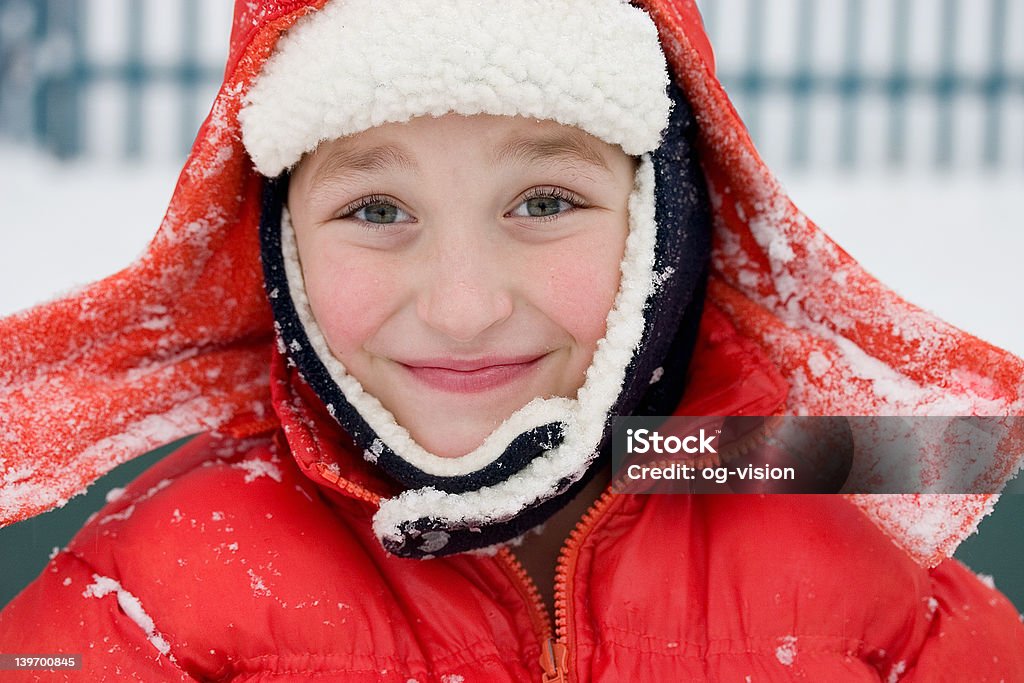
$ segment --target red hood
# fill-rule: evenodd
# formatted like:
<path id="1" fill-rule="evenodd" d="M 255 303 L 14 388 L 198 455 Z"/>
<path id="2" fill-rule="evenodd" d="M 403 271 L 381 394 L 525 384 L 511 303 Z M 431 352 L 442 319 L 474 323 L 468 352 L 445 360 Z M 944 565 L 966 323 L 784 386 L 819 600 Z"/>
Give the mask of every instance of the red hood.
<path id="1" fill-rule="evenodd" d="M 233 422 L 271 419 L 268 365 L 274 328 L 262 287 L 257 232 L 261 180 L 241 144 L 237 117 L 241 96 L 286 28 L 326 1 L 238 0 L 225 80 L 182 173 L 165 218 L 146 254 L 123 271 L 66 297 L 0 321 L 0 524 L 15 522 L 58 505 L 116 465 L 173 439 Z M 643 3 L 657 23 L 669 62 L 700 120 L 703 160 L 715 211 L 713 271 L 708 297 L 752 344 L 759 345 L 789 386 L 785 412 L 808 414 L 1024 414 L 1023 361 L 948 325 L 903 300 L 864 271 L 793 205 L 762 161 L 713 72 L 712 54 L 692 0 L 649 0 Z M 855 496 L 854 501 L 917 560 L 931 565 L 952 552 L 994 504 L 995 496 L 906 496 Z M 1006 480 L 1021 462 L 1018 449 L 1002 458 L 996 478 Z"/>

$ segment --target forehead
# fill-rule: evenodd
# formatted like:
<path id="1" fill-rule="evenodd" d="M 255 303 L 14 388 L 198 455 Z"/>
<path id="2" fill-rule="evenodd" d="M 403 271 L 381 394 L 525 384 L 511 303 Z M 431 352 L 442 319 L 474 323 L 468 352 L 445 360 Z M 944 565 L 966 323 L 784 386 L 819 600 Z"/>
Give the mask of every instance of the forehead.
<path id="1" fill-rule="evenodd" d="M 576 128 L 552 121 L 488 115 L 465 116 L 451 114 L 441 117 L 419 117 L 405 123 L 381 125 L 358 134 L 321 143 L 314 153 L 306 155 L 296 168 L 294 175 L 307 175 L 314 186 L 323 179 L 345 174 L 396 171 L 422 174 L 436 155 L 463 155 L 487 164 L 509 166 L 539 164 L 571 166 L 591 172 L 610 173 L 610 161 L 617 155 L 625 156 L 620 148 L 608 144 Z"/>

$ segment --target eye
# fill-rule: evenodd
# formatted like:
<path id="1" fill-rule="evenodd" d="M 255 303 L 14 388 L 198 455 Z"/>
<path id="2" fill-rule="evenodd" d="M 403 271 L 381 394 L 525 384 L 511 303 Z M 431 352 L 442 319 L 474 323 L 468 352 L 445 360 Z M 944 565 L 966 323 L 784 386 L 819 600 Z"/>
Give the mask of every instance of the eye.
<path id="1" fill-rule="evenodd" d="M 583 201 L 559 188 L 537 188 L 526 193 L 524 199 L 509 215 L 520 217 L 541 218 L 552 218 L 559 215 L 584 206 Z"/>
<path id="2" fill-rule="evenodd" d="M 352 218 L 373 225 L 387 225 L 406 222 L 412 220 L 410 215 L 393 201 L 385 197 L 375 196 L 370 196 L 363 198 L 346 208 L 339 214 L 338 218 Z"/>

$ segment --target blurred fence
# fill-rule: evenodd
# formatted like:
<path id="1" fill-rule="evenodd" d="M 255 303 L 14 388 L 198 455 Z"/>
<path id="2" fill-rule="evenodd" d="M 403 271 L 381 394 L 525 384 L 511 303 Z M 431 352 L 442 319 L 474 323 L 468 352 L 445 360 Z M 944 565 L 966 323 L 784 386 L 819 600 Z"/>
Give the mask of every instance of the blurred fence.
<path id="1" fill-rule="evenodd" d="M 797 167 L 835 165 L 846 168 L 876 166 L 1024 168 L 1024 0 L 703 0 L 700 4 L 718 58 L 719 72 L 763 153 L 775 162 Z"/>
<path id="2" fill-rule="evenodd" d="M 1011 168 L 1024 171 L 1024 0 L 699 0 L 718 58 L 720 75 L 765 156 L 773 163 L 800 168 L 932 167 Z M 0 0 L 0 134 L 33 141 L 64 157 L 180 158 L 186 151 L 219 83 L 230 22 L 232 0 Z"/>
<path id="3" fill-rule="evenodd" d="M 30 140 L 64 158 L 86 155 L 112 158 L 180 160 L 189 147 L 219 85 L 225 58 L 232 11 L 232 0 L 0 0 L 0 134 L 21 141 Z"/>

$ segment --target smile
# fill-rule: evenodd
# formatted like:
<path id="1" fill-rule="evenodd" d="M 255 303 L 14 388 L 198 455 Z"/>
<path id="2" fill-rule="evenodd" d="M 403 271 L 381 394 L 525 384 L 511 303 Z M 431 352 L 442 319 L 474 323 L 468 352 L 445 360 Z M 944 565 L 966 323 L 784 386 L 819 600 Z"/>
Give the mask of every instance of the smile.
<path id="1" fill-rule="evenodd" d="M 438 359 L 399 364 L 420 382 L 434 389 L 451 393 L 480 393 L 498 388 L 524 378 L 537 368 L 544 355 L 539 356 L 470 360 Z"/>

